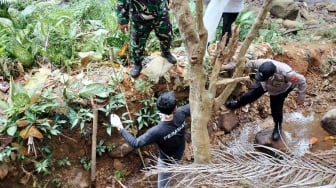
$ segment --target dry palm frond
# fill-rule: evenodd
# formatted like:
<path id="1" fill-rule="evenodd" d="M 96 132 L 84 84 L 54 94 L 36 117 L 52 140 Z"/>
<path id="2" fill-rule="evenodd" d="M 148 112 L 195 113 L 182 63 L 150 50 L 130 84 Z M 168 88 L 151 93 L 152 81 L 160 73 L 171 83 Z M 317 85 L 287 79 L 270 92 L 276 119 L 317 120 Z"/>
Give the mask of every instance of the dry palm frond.
<path id="1" fill-rule="evenodd" d="M 198 187 L 202 186 L 213 187 L 227 187 L 232 186 L 255 187 L 316 187 L 320 186 L 327 187 L 336 187 L 336 149 L 325 151 L 318 153 L 307 153 L 303 156 L 288 154 L 270 147 L 259 145 L 245 144 L 240 143 L 232 145 L 224 150 L 217 148 L 212 149 L 212 164 L 179 164 L 169 165 L 165 168 L 159 168 L 155 166 L 150 167 L 150 170 L 146 172 L 151 175 L 163 172 L 173 172 L 174 187 Z M 266 149 L 274 153 L 276 157 L 253 149 L 256 147 Z"/>

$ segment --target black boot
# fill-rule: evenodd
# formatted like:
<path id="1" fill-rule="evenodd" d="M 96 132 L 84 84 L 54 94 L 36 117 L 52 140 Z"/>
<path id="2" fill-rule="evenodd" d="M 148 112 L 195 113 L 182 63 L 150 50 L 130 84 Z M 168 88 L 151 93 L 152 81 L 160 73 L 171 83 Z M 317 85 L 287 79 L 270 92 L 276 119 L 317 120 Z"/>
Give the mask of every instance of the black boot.
<path id="1" fill-rule="evenodd" d="M 139 76 L 142 69 L 142 64 L 140 63 L 135 63 L 133 68 L 132 69 L 130 73 L 133 78 L 135 78 Z"/>
<path id="2" fill-rule="evenodd" d="M 169 52 L 162 52 L 161 55 L 162 57 L 166 58 L 168 62 L 172 64 L 176 64 L 177 61 L 175 57 Z"/>
<path id="3" fill-rule="evenodd" d="M 275 141 L 279 140 L 280 138 L 281 133 L 282 129 L 282 127 L 281 123 L 275 123 L 274 129 L 272 135 L 272 140 Z"/>

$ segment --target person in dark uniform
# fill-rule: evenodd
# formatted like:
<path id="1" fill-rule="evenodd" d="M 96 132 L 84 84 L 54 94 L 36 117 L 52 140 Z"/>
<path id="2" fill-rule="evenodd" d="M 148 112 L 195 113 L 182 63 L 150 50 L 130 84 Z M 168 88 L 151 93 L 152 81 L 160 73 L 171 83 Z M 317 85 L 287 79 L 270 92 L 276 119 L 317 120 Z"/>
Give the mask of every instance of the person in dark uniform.
<path id="1" fill-rule="evenodd" d="M 274 124 L 274 129 L 272 135 L 272 139 L 275 141 L 279 140 L 282 128 L 283 114 L 283 108 L 284 102 L 289 93 L 296 87 L 298 88 L 298 96 L 296 101 L 299 105 L 304 103 L 305 93 L 307 87 L 306 80 L 304 76 L 296 72 L 288 65 L 284 63 L 270 59 L 259 59 L 257 60 L 251 60 L 246 63 L 247 67 L 253 69 L 258 69 L 255 75 L 256 82 L 248 89 L 247 93 L 243 94 L 237 101 L 231 100 L 226 101 L 226 107 L 230 109 L 236 109 L 245 105 L 253 102 L 260 98 L 264 93 L 268 92 L 270 96 L 270 101 L 271 113 L 273 118 Z"/>
<path id="2" fill-rule="evenodd" d="M 121 122 L 119 117 L 115 114 L 111 114 L 110 119 L 111 125 L 117 128 L 121 135 L 126 141 L 128 144 L 134 148 L 138 148 L 147 145 L 152 144 L 156 144 L 159 150 L 158 165 L 160 167 L 164 166 L 169 163 L 171 164 L 181 159 L 183 155 L 185 148 L 185 121 L 188 116 L 190 116 L 190 105 L 188 104 L 183 106 L 177 107 L 176 98 L 173 91 L 168 91 L 160 94 L 158 98 L 156 103 L 158 109 L 163 115 L 160 122 L 155 126 L 150 128 L 142 135 L 137 138 L 128 132 L 123 126 Z M 160 173 L 158 176 L 158 188 L 169 187 L 169 180 L 172 173 Z"/>
<path id="3" fill-rule="evenodd" d="M 228 33 L 227 37 L 226 44 L 227 45 L 232 34 L 231 28 L 233 23 L 234 23 L 239 14 L 242 10 L 244 6 L 244 0 L 229 0 L 225 7 L 224 7 L 222 16 L 221 18 L 223 22 L 222 31 L 220 37 L 220 41 L 225 34 L 226 33 Z"/>
<path id="4" fill-rule="evenodd" d="M 175 64 L 177 61 L 175 57 L 171 54 L 170 50 L 172 38 L 172 27 L 169 16 L 168 2 L 165 0 L 117 0 L 117 11 L 118 23 L 120 24 L 120 28 L 122 32 L 128 31 L 128 25 L 130 21 L 130 39 L 131 37 L 130 45 L 130 49 L 131 53 L 130 58 L 134 66 L 131 72 L 131 76 L 135 78 L 139 76 L 142 69 L 142 62 L 144 58 L 144 53 L 147 40 L 151 31 L 154 30 L 156 35 L 160 42 L 161 56 L 167 59 L 169 63 Z"/>

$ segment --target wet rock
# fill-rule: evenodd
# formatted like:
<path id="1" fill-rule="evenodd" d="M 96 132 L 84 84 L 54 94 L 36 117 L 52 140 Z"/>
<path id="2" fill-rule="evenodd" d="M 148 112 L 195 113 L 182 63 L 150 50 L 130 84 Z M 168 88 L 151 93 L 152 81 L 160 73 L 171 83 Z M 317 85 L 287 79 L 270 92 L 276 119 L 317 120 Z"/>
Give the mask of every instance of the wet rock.
<path id="1" fill-rule="evenodd" d="M 258 144 L 269 146 L 271 146 L 272 142 L 271 138 L 272 132 L 273 129 L 270 127 L 268 128 L 267 128 L 257 133 L 255 137 L 255 143 Z"/>
<path id="2" fill-rule="evenodd" d="M 121 145 L 120 145 L 112 150 L 112 151 L 109 152 L 108 155 L 113 158 L 119 158 L 123 157 L 129 153 L 134 150 L 133 148 L 126 143 L 125 143 Z"/>
<path id="3" fill-rule="evenodd" d="M 328 133 L 332 135 L 336 135 L 336 109 L 331 109 L 333 110 L 328 111 L 322 118 L 320 122 L 323 129 L 328 132 Z"/>
<path id="4" fill-rule="evenodd" d="M 292 0 L 274 0 L 272 6 L 270 10 L 270 13 L 274 16 L 278 18 L 288 19 L 290 20 L 294 20 L 297 18 L 299 11 L 299 7 L 297 3 Z"/>
<path id="5" fill-rule="evenodd" d="M 285 150 L 286 147 L 281 139 L 277 141 L 273 141 L 271 137 L 272 137 L 273 127 L 273 126 L 262 130 L 256 134 L 255 139 L 255 143 L 261 145 L 274 148 L 280 150 Z M 257 147 L 255 148 L 261 151 L 267 153 L 272 154 L 274 153 L 270 150 L 266 148 L 262 147 Z M 283 137 L 282 137 L 283 139 L 285 138 Z"/>
<path id="6" fill-rule="evenodd" d="M 236 115 L 235 116 L 234 111 L 226 111 L 228 112 L 223 112 L 220 114 L 218 122 L 219 122 L 219 128 L 223 130 L 228 133 L 236 127 L 238 126 L 238 119 Z"/>

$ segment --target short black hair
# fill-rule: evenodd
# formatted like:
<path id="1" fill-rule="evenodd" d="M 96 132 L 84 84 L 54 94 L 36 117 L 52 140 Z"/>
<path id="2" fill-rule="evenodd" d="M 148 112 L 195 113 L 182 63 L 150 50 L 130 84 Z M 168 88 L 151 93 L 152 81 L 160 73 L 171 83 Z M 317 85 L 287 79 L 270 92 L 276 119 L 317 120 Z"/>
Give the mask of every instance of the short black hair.
<path id="1" fill-rule="evenodd" d="M 169 115 L 173 113 L 175 109 L 176 105 L 176 99 L 175 95 L 173 91 L 165 91 L 161 93 L 160 94 L 157 100 L 156 104 L 159 111 L 164 114 Z"/>

